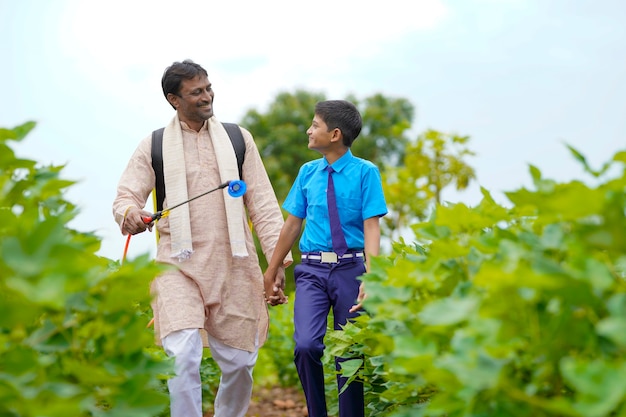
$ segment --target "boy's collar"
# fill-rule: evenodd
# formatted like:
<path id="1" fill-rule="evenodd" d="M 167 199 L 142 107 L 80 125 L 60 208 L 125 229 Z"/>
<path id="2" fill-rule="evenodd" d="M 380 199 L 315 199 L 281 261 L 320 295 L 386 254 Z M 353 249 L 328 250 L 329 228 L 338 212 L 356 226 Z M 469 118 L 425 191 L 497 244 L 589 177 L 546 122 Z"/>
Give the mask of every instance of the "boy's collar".
<path id="1" fill-rule="evenodd" d="M 349 147 L 346 152 L 338 159 L 331 164 L 329 162 L 326 158 L 327 157 L 323 157 L 325 164 L 323 164 L 323 169 L 325 169 L 328 165 L 332 165 L 334 170 L 337 171 L 341 171 L 349 162 L 353 157 L 353 156 Z"/>

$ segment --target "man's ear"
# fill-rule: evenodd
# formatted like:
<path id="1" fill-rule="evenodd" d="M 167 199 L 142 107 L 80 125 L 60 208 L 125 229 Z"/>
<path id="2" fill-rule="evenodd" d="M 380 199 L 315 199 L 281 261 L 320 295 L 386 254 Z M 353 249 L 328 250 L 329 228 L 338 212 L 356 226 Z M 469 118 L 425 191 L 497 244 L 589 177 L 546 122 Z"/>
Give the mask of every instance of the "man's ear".
<path id="1" fill-rule="evenodd" d="M 172 93 L 168 93 L 167 98 L 167 100 L 174 108 L 178 108 L 179 102 L 178 103 L 179 96 L 176 95 Z"/>

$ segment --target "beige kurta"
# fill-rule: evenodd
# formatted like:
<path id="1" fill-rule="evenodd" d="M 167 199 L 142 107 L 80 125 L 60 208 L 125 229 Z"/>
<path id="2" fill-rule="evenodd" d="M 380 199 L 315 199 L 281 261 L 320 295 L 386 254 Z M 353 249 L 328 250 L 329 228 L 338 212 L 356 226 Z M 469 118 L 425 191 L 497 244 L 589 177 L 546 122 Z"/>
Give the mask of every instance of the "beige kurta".
<path id="1" fill-rule="evenodd" d="M 249 351 L 254 351 L 256 335 L 261 346 L 267 338 L 269 316 L 263 295 L 263 279 L 251 230 L 245 229 L 248 258 L 235 258 L 231 255 L 224 202 L 224 198 L 231 198 L 225 190 L 218 190 L 189 203 L 191 228 L 194 252 L 190 259 L 180 263 L 171 258 L 169 222 L 167 216 L 158 221 L 157 226 L 160 237 L 157 249 L 157 261 L 175 265 L 178 269 L 155 278 L 151 288 L 156 297 L 153 303 L 156 330 L 161 338 L 173 331 L 188 328 L 203 328 L 211 335 L 227 345 Z M 243 197 L 247 213 L 266 258 L 270 259 L 283 224 L 283 217 L 257 148 L 250 133 L 242 128 L 246 149 L 242 175 L 248 189 Z M 128 206 L 144 208 L 147 199 L 155 184 L 155 177 L 151 162 L 151 135 L 141 141 L 121 177 L 113 207 L 114 218 L 121 227 Z M 206 121 L 199 133 L 190 129 L 182 122 L 188 193 L 190 198 L 221 185 L 218 167 Z M 180 202 L 168 201 L 166 189 L 165 209 Z"/>

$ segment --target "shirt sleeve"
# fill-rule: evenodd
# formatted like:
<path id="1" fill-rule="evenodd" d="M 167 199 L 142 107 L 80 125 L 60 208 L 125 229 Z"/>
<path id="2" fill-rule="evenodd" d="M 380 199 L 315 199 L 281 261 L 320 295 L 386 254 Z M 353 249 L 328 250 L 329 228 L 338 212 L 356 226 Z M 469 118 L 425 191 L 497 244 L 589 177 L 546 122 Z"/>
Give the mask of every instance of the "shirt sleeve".
<path id="1" fill-rule="evenodd" d="M 362 181 L 362 187 L 363 193 L 362 206 L 363 220 L 373 217 L 382 217 L 388 213 L 387 207 L 382 186 L 382 179 L 378 168 L 372 164 L 367 164 L 363 174 Z"/>
<path id="2" fill-rule="evenodd" d="M 282 208 L 292 215 L 303 220 L 306 216 L 307 202 L 305 194 L 303 193 L 302 184 L 302 179 L 304 175 L 304 167 L 301 167 L 297 176 L 283 204 Z"/>

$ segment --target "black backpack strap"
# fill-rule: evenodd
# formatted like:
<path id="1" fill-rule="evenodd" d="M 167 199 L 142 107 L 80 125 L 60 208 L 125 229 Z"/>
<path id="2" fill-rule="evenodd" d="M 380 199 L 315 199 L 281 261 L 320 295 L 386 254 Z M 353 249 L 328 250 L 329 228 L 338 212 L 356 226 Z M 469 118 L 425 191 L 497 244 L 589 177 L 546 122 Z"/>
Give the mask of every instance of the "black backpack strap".
<path id="1" fill-rule="evenodd" d="M 163 208 L 163 204 L 165 196 L 165 190 L 163 168 L 162 145 L 164 128 L 160 128 L 152 132 L 152 145 L 151 150 L 152 162 L 152 166 L 155 173 L 155 181 L 156 207 L 157 211 L 161 211 Z"/>
<path id="2" fill-rule="evenodd" d="M 237 124 L 231 123 L 221 123 L 227 132 L 230 139 L 236 155 L 237 159 L 239 174 L 239 179 L 242 179 L 242 168 L 245 156 L 246 147 L 242 133 L 240 128 Z"/>
<path id="3" fill-rule="evenodd" d="M 152 146 L 151 151 L 152 165 L 155 175 L 156 211 L 163 211 L 163 204 L 165 196 L 165 189 L 163 169 L 163 164 L 162 145 L 164 128 L 160 128 L 152 132 Z M 230 139 L 236 155 L 238 166 L 239 178 L 242 179 L 243 164 L 245 157 L 246 145 L 240 128 L 237 124 L 229 123 L 222 123 Z"/>

